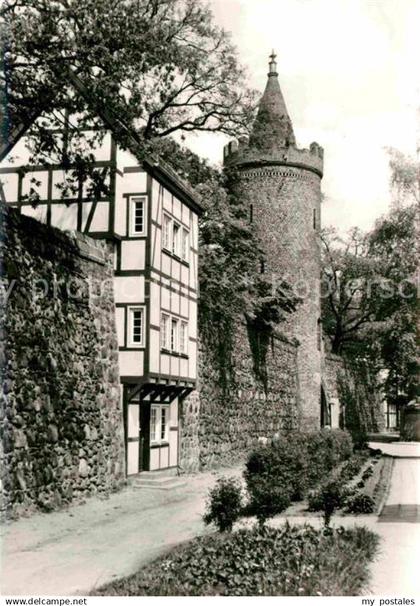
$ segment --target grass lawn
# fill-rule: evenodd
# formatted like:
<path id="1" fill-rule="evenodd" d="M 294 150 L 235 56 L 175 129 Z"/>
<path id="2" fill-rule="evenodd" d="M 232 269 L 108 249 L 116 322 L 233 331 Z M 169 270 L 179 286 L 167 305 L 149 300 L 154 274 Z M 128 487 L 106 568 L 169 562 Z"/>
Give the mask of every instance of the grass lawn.
<path id="1" fill-rule="evenodd" d="M 132 576 L 110 583 L 95 591 L 91 595 L 198 596 L 243 596 L 264 595 L 268 596 L 335 595 L 359 595 L 368 583 L 369 575 L 368 565 L 375 555 L 379 539 L 377 535 L 363 527 L 349 529 L 317 530 L 310 526 L 291 526 L 286 522 L 284 526 L 276 529 L 271 527 L 244 529 L 228 534 L 219 533 L 197 538 L 176 548 L 167 555 L 158 559 Z"/>

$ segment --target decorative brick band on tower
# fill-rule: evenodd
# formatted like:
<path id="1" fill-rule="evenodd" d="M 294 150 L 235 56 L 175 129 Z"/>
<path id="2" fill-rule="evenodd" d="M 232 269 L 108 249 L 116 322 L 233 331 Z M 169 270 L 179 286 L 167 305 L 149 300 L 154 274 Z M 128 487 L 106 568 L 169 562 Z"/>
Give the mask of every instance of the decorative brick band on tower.
<path id="1" fill-rule="evenodd" d="M 309 149 L 297 149 L 292 126 L 280 88 L 273 54 L 271 58 L 266 88 L 262 98 L 250 138 L 231 142 L 224 148 L 224 163 L 226 168 L 237 169 L 236 191 L 250 206 L 250 220 L 261 240 L 266 256 L 264 270 L 275 281 L 287 280 L 302 299 L 302 303 L 281 329 L 290 338 L 295 338 L 299 342 L 298 355 L 299 397 L 302 429 L 317 428 L 320 424 L 321 376 L 320 325 L 320 255 L 319 242 L 321 190 L 320 185 L 323 172 L 323 149 L 316 143 L 312 143 Z"/>

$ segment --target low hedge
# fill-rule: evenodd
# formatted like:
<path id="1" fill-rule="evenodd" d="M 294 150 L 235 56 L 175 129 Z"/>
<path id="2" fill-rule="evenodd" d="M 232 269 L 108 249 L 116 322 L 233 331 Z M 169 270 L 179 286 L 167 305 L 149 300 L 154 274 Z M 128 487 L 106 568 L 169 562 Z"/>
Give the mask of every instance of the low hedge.
<path id="1" fill-rule="evenodd" d="M 374 558 L 379 538 L 366 528 L 316 530 L 310 526 L 291 526 L 287 524 L 280 528 L 275 529 L 271 527 L 244 529 L 228 534 L 218 534 L 197 538 L 171 552 L 128 578 L 115 581 L 95 591 L 94 595 L 177 596 L 243 596 L 360 595 L 368 580 L 368 563 Z"/>
<path id="2" fill-rule="evenodd" d="M 302 433 L 292 433 L 272 441 L 271 444 L 259 446 L 252 451 L 248 458 L 244 475 L 250 497 L 250 508 L 257 516 L 263 499 L 262 490 L 265 486 L 266 498 L 270 503 L 272 515 L 282 512 L 287 506 L 287 499 L 280 499 L 277 510 L 272 498 L 272 493 L 288 495 L 290 500 L 301 500 L 307 494 L 308 490 L 329 475 L 330 471 L 342 461 L 349 458 L 352 453 L 352 442 L 349 434 L 340 430 L 323 430 L 315 432 Z"/>

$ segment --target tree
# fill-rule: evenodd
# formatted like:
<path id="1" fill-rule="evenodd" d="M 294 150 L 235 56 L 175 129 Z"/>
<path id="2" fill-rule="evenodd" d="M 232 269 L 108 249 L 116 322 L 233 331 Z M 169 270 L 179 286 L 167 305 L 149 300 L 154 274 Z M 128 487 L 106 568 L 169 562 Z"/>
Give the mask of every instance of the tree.
<path id="1" fill-rule="evenodd" d="M 78 166 L 77 178 L 82 178 L 93 160 L 88 152 L 100 141 L 102 130 L 91 131 L 88 138 L 82 129 L 88 127 L 95 128 L 103 126 L 97 116 L 104 112 L 113 118 L 117 140 L 123 147 L 127 147 L 127 132 L 135 133 L 137 138 L 136 154 L 141 158 L 152 150 L 157 139 L 168 136 L 176 131 L 220 131 L 236 135 L 246 127 L 255 104 L 254 95 L 247 89 L 243 69 L 239 66 L 235 50 L 226 33 L 215 25 L 209 8 L 197 0 L 4 0 L 0 14 L 0 31 L 3 54 L 1 107 L 7 108 L 2 118 L 2 133 L 6 138 L 15 125 L 31 123 L 41 112 L 49 117 L 33 124 L 30 133 L 33 143 L 32 149 L 34 161 L 54 162 L 54 153 L 65 166 Z M 85 94 L 68 84 L 76 79 L 84 86 Z M 68 133 L 64 138 L 52 135 L 51 129 L 63 129 Z"/>
<path id="2" fill-rule="evenodd" d="M 389 285 L 388 296 L 377 300 L 376 320 L 381 324 L 381 360 L 386 371 L 385 388 L 388 399 L 397 402 L 410 401 L 418 392 L 418 360 L 417 337 L 418 305 L 417 293 L 418 273 L 418 203 L 409 206 L 396 208 L 378 222 L 369 236 L 370 254 L 380 265 Z"/>
<path id="3" fill-rule="evenodd" d="M 379 292 L 385 285 L 378 272 L 379 264 L 369 253 L 368 237 L 355 227 L 346 238 L 340 238 L 334 229 L 325 230 L 321 231 L 322 253 L 322 322 L 324 331 L 331 341 L 332 352 L 338 354 L 351 350 L 354 356 L 360 353 L 361 337 L 366 327 L 372 328 L 372 323 L 375 317 L 376 309 L 376 298 Z"/>
<path id="4" fill-rule="evenodd" d="M 418 314 L 416 284 L 418 250 L 416 222 L 418 207 L 414 204 L 403 208 L 393 208 L 388 215 L 378 220 L 374 229 L 366 235 L 354 229 L 346 241 L 339 239 L 334 232 L 324 233 L 321 238 L 324 245 L 323 264 L 324 287 L 322 303 L 324 329 L 331 341 L 332 351 L 343 355 L 353 364 L 367 372 L 374 384 L 381 370 L 385 377 L 384 386 L 388 401 L 394 401 L 412 398 L 416 392 L 418 366 L 416 343 L 416 322 Z"/>
<path id="5" fill-rule="evenodd" d="M 371 253 L 379 259 L 385 274 L 393 285 L 392 296 L 380 304 L 378 315 L 384 324 L 382 340 L 382 357 L 387 373 L 385 385 L 388 400 L 402 405 L 419 394 L 418 379 L 419 364 L 418 347 L 418 289 L 419 269 L 418 262 L 419 254 L 420 166 L 419 157 L 408 156 L 397 150 L 390 148 L 391 189 L 393 200 L 392 210 L 387 216 L 378 221 L 370 236 Z"/>
<path id="6" fill-rule="evenodd" d="M 394 207 L 399 208 L 402 206 L 409 206 L 414 203 L 420 204 L 420 162 L 415 158 L 404 154 L 400 151 L 389 147 L 388 151 L 390 158 L 390 165 L 391 175 L 390 184 Z"/>

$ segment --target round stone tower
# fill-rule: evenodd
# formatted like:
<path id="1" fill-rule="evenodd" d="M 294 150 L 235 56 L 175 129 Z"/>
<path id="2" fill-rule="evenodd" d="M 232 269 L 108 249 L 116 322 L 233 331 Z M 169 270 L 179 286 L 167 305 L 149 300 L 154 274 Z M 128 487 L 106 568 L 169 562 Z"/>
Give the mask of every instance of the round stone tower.
<path id="1" fill-rule="evenodd" d="M 321 421 L 321 390 L 320 255 L 319 240 L 321 192 L 320 185 L 323 172 L 323 149 L 316 143 L 312 143 L 309 149 L 297 149 L 293 129 L 279 85 L 274 52 L 270 57 L 268 79 L 250 137 L 231 142 L 224 148 L 224 163 L 226 168 L 235 167 L 239 173 L 236 182 L 237 191 L 249 206 L 250 221 L 259 237 L 265 252 L 265 263 L 261 265 L 261 270 L 269 273 L 274 285 L 285 279 L 302 299 L 297 311 L 289 316 L 287 321 L 279 327 L 282 332 L 298 341 L 298 353 L 299 397 L 302 429 L 319 428 Z"/>

